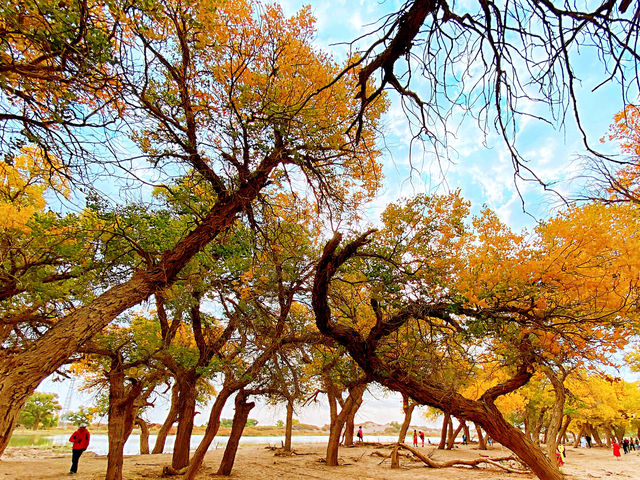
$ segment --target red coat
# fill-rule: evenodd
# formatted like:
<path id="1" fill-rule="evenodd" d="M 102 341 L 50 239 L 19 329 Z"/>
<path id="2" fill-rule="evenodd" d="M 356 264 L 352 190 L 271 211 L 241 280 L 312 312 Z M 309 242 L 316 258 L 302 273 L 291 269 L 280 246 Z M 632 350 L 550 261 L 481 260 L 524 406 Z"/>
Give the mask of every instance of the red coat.
<path id="1" fill-rule="evenodd" d="M 613 455 L 617 457 L 619 457 L 621 456 L 620 451 L 620 446 L 617 442 L 613 442 L 612 444 L 613 450 Z"/>
<path id="2" fill-rule="evenodd" d="M 73 449 L 75 450 L 80 449 L 84 450 L 88 447 L 90 440 L 90 435 L 89 431 L 85 428 L 81 427 L 73 433 L 69 439 L 70 442 L 73 442 Z"/>

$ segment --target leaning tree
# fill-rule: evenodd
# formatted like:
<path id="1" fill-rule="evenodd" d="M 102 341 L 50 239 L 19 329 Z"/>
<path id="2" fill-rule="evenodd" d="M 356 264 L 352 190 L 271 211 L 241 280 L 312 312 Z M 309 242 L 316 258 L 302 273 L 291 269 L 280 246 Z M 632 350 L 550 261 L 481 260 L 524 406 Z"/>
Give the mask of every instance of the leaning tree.
<path id="1" fill-rule="evenodd" d="M 525 385 L 536 370 L 548 366 L 548 361 L 569 354 L 588 362 L 596 359 L 591 352 L 597 349 L 618 349 L 633 331 L 635 312 L 633 307 L 640 291 L 636 274 L 631 266 L 638 250 L 637 220 L 603 205 L 592 205 L 565 214 L 539 229 L 537 243 L 530 245 L 525 237 L 511 234 L 488 212 L 476 223 L 477 235 L 470 236 L 464 225 L 465 206 L 454 194 L 447 197 L 421 197 L 407 201 L 405 205 L 391 205 L 384 214 L 384 227 L 367 250 L 362 247 L 373 239 L 370 231 L 339 247 L 342 237 L 338 234 L 327 244 L 317 267 L 313 293 L 313 305 L 319 330 L 343 345 L 370 378 L 391 389 L 403 392 L 420 402 L 481 426 L 497 441 L 514 451 L 540 478 L 559 479 L 563 477 L 546 455 L 522 432 L 505 420 L 496 403 L 499 398 Z M 487 356 L 487 351 L 497 356 L 509 375 L 487 387 L 477 398 L 467 398 L 458 392 L 443 370 L 452 354 L 462 355 L 470 365 Z M 364 324 L 350 323 L 331 299 L 337 284 L 354 281 L 349 277 L 355 269 L 362 272 L 361 282 L 369 286 L 374 321 Z M 602 232 L 601 221 L 584 221 L 588 218 L 607 218 L 608 224 L 621 224 L 613 233 Z M 449 342 L 467 349 L 446 347 Z"/>
<path id="2" fill-rule="evenodd" d="M 310 44 L 313 31 L 311 16 L 306 10 L 292 18 L 286 18 L 278 7 L 257 8 L 254 3 L 241 1 L 216 5 L 207 3 L 153 2 L 149 4 L 109 3 L 109 14 L 95 22 L 113 38 L 116 53 L 107 61 L 114 100 L 102 106 L 89 95 L 87 109 L 96 103 L 105 113 L 111 107 L 120 120 L 116 131 L 108 128 L 87 140 L 101 156 L 101 164 L 87 169 L 89 173 L 106 173 L 126 188 L 153 184 L 171 193 L 175 179 L 190 178 L 198 190 L 208 192 L 193 221 L 187 223 L 175 242 L 165 245 L 159 255 L 141 261 L 129 274 L 103 283 L 96 298 L 82 304 L 74 304 L 53 321 L 24 349 L 3 349 L 1 360 L 0 406 L 5 413 L 0 424 L 0 450 L 4 450 L 21 406 L 42 380 L 55 371 L 84 343 L 119 315 L 175 282 L 180 271 L 194 256 L 230 226 L 268 188 L 275 190 L 310 186 L 323 207 L 340 205 L 349 199 L 347 193 L 358 190 L 367 196 L 379 186 L 378 152 L 373 144 L 376 119 L 384 107 L 384 102 L 370 112 L 366 133 L 356 145 L 355 134 L 344 133 L 344 125 L 352 122 L 359 111 L 352 94 L 354 78 L 332 82 L 341 68 Z M 20 43 L 22 36 L 3 38 L 3 42 Z M 12 15 L 18 6 L 12 4 L 3 14 Z M 94 9 L 94 4 L 83 3 L 83 8 Z"/>

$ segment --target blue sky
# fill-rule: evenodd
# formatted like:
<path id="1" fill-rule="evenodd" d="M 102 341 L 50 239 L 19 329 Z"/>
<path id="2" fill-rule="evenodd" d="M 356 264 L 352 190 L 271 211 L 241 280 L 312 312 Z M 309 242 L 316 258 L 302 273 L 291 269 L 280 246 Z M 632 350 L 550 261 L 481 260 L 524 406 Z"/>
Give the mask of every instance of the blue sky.
<path id="1" fill-rule="evenodd" d="M 525 200 L 524 208 L 514 183 L 513 168 L 504 144 L 494 131 L 484 138 L 471 120 L 463 123 L 456 136 L 449 139 L 452 161 L 437 162 L 429 145 L 416 144 L 409 151 L 410 127 L 396 99 L 391 96 L 392 103 L 384 121 L 384 187 L 369 209 L 373 222 L 388 203 L 401 197 L 427 192 L 432 193 L 460 188 L 464 197 L 472 202 L 472 211 L 477 212 L 484 204 L 495 210 L 503 222 L 515 229 L 534 227 L 535 221 L 547 218 L 561 203 L 556 195 L 544 192 L 536 183 L 519 183 L 520 190 Z M 373 1 L 317 1 L 281 0 L 285 13 L 292 14 L 309 2 L 317 21 L 317 46 L 332 53 L 337 61 L 344 58 L 348 42 L 371 30 L 371 26 L 387 11 L 392 11 L 404 2 L 391 0 L 381 3 Z M 532 121 L 525 121 L 518 125 L 518 143 L 530 167 L 545 181 L 563 180 L 578 175 L 581 164 L 576 158 L 585 151 L 575 127 L 570 121 L 564 129 Z M 576 72 L 581 79 L 579 95 L 584 126 L 594 145 L 606 133 L 614 114 L 623 108 L 619 89 L 613 85 L 591 92 L 601 77 L 601 66 L 595 57 L 584 55 L 576 65 Z M 380 423 L 402 419 L 400 396 L 376 393 L 366 399 L 357 417 L 358 422 L 373 421 Z M 321 425 L 328 423 L 328 409 L 325 402 L 300 412 L 298 416 L 303 422 Z M 272 424 L 285 417 L 282 410 L 259 406 L 250 414 L 262 424 Z M 63 402 L 67 392 L 66 384 L 57 384 L 47 381 L 38 389 L 42 391 L 58 391 Z M 90 396 L 76 392 L 71 405 L 72 410 L 91 401 Z M 560 184 L 556 187 L 566 195 L 576 184 Z M 164 413 L 158 408 L 150 419 L 157 422 L 162 421 Z M 232 417 L 232 401 L 222 416 Z M 207 420 L 201 414 L 195 421 L 199 425 Z M 416 412 L 416 423 L 425 423 Z M 537 106 L 531 105 L 531 113 L 537 113 Z M 410 157 L 414 169 L 410 169 Z"/>
<path id="2" fill-rule="evenodd" d="M 529 182 L 520 182 L 519 187 L 525 201 L 523 206 L 514 182 L 514 171 L 505 146 L 495 131 L 489 131 L 486 141 L 472 120 L 467 120 L 449 140 L 453 162 L 437 162 L 429 145 L 416 144 L 409 152 L 410 127 L 397 99 L 392 98 L 392 104 L 386 116 L 384 167 L 385 185 L 370 211 L 375 218 L 386 204 L 402 196 L 460 188 L 464 197 L 472 202 L 472 208 L 475 213 L 485 204 L 497 212 L 502 220 L 513 228 L 532 227 L 536 220 L 544 219 L 562 203 L 558 196 L 543 191 L 542 186 Z M 342 60 L 348 50 L 347 43 L 374 29 L 374 24 L 385 13 L 396 9 L 405 2 L 389 0 L 379 2 L 363 1 L 318 1 L 280 0 L 286 14 L 292 14 L 303 6 L 309 4 L 317 21 L 317 43 L 320 48 L 332 52 L 336 60 Z M 577 158 L 586 152 L 574 123 L 570 119 L 564 128 L 527 119 L 518 125 L 517 141 L 528 164 L 540 178 L 547 182 L 570 179 L 579 173 L 581 165 Z M 584 50 L 573 67 L 579 80 L 578 95 L 585 129 L 593 145 L 607 149 L 612 147 L 600 145 L 598 139 L 605 135 L 615 113 L 624 107 L 618 86 L 612 85 L 601 88 L 596 92 L 591 91 L 603 78 L 602 63 L 595 57 Z M 555 185 L 561 193 L 567 194 L 580 183 L 564 183 Z M 544 108 L 531 104 L 529 114 L 545 113 Z M 409 158 L 420 173 L 409 168 Z M 468 0 L 456 4 L 466 4 Z"/>

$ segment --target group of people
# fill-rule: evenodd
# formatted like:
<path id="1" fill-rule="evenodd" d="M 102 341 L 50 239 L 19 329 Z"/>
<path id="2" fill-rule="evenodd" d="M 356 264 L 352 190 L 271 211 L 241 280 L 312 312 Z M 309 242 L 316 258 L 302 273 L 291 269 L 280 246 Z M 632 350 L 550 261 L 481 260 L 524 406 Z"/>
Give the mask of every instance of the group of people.
<path id="1" fill-rule="evenodd" d="M 425 437 L 424 432 L 420 431 L 418 433 L 418 431 L 414 429 L 413 436 L 413 445 L 414 447 L 418 447 L 418 439 L 419 437 L 422 443 L 422 447 L 424 447 L 424 441 Z"/>
<path id="2" fill-rule="evenodd" d="M 622 442 L 622 447 L 624 454 L 630 453 L 632 451 L 640 451 L 640 439 L 636 438 L 634 439 L 625 437 Z M 613 454 L 618 460 L 621 456 L 620 448 L 621 446 L 615 439 L 612 443 Z"/>

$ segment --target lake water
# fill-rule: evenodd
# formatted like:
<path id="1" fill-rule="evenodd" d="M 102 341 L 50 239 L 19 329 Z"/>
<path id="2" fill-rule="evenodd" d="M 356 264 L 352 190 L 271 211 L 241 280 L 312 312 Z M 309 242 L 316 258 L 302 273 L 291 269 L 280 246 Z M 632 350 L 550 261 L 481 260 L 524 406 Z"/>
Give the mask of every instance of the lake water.
<path id="1" fill-rule="evenodd" d="M 69 434 L 57 435 L 17 435 L 12 436 L 9 443 L 10 446 L 51 446 L 58 445 L 70 447 Z M 280 446 L 284 441 L 284 436 L 242 436 L 240 444 L 244 444 Z M 106 455 L 108 451 L 108 437 L 104 434 L 92 434 L 90 445 L 87 451 L 94 452 L 99 455 Z M 312 436 L 296 435 L 292 437 L 292 445 L 299 443 L 325 443 L 329 440 L 327 435 L 316 435 Z M 124 455 L 139 455 L 139 434 L 132 434 L 124 446 Z M 397 441 L 397 435 L 378 435 L 365 433 L 365 441 L 372 442 L 391 443 Z M 217 436 L 212 443 L 210 450 L 224 447 L 228 440 L 228 436 Z M 167 437 L 164 453 L 172 453 L 176 436 L 171 435 Z M 195 450 L 204 436 L 193 434 L 191 440 L 191 449 Z M 151 450 L 156 441 L 156 435 L 150 435 L 149 445 Z M 431 438 L 432 443 L 440 440 Z M 409 434 L 406 441 L 411 441 Z"/>

